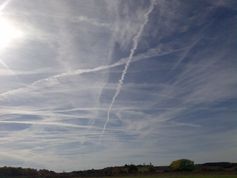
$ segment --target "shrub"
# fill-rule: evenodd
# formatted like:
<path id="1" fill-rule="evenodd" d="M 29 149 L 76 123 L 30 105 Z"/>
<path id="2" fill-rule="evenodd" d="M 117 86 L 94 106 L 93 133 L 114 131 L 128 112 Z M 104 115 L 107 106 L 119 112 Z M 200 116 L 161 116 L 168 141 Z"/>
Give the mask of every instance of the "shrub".
<path id="1" fill-rule="evenodd" d="M 195 166 L 194 167 L 194 162 L 190 160 L 186 159 L 181 159 L 173 161 L 170 165 L 171 169 L 175 171 L 190 171 L 194 170 Z"/>

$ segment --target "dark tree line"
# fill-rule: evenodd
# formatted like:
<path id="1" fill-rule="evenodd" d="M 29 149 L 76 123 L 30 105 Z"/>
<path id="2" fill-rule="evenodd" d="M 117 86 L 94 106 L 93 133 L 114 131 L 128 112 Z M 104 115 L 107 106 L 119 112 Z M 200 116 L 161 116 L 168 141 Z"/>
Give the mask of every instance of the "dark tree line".
<path id="1" fill-rule="evenodd" d="M 30 178 L 37 177 L 53 177 L 59 175 L 53 171 L 45 170 L 46 169 L 40 170 L 38 170 L 30 168 L 25 168 L 17 167 L 19 168 L 9 167 L 1 167 L 0 170 L 0 177 L 13 177 L 26 176 Z"/>
<path id="2" fill-rule="evenodd" d="M 152 164 L 146 165 L 141 165 L 127 164 L 123 166 L 108 167 L 103 169 L 95 170 L 95 169 L 80 171 L 58 173 L 44 169 L 39 170 L 30 168 L 25 168 L 17 167 L 19 168 L 7 167 L 0 167 L 0 177 L 17 177 L 38 178 L 62 178 L 85 177 L 94 177 L 117 176 L 136 175 L 157 174 L 167 172 L 193 171 L 197 172 L 216 171 L 214 172 L 222 171 L 229 172 L 233 172 L 237 173 L 237 163 L 230 163 L 226 162 L 212 163 L 197 164 L 195 165 L 193 161 L 185 159 L 182 159 L 171 162 L 170 166 L 153 166 Z"/>
<path id="3" fill-rule="evenodd" d="M 66 172 L 60 173 L 56 173 L 56 172 L 43 169 L 44 170 L 39 170 L 28 168 L 23 168 L 17 167 L 19 168 L 9 167 L 1 167 L 0 170 L 0 177 L 8 177 L 25 176 L 31 178 L 39 177 L 44 178 L 55 178 L 80 177 L 87 177 L 108 176 L 128 175 L 135 174 L 147 174 L 154 173 L 156 168 L 152 165 L 132 165 L 134 164 L 127 165 L 127 164 L 124 166 L 108 167 L 103 169 L 97 170 L 94 169 L 81 171 Z"/>

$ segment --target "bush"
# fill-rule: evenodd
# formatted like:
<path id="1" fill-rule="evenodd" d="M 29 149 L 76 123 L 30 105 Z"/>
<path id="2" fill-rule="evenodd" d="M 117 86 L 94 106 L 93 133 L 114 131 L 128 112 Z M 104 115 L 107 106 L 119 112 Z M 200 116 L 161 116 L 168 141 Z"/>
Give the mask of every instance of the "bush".
<path id="1" fill-rule="evenodd" d="M 194 170 L 195 166 L 194 167 L 194 162 L 190 160 L 186 159 L 181 159 L 173 161 L 170 165 L 171 169 L 175 171 L 190 171 Z"/>

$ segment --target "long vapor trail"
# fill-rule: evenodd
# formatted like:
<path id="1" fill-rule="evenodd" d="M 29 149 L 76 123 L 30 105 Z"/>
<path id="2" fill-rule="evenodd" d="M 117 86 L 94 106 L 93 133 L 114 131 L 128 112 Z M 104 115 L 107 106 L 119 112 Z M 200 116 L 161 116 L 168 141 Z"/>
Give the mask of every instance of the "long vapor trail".
<path id="1" fill-rule="evenodd" d="M 43 85 L 41 84 L 43 84 L 62 78 L 67 77 L 84 74 L 88 73 L 97 72 L 109 69 L 126 64 L 128 58 L 121 58 L 118 62 L 108 65 L 104 65 L 93 68 L 85 69 L 78 69 L 74 71 L 68 72 L 63 73 L 54 75 L 47 78 L 37 80 L 30 84 L 24 87 L 22 87 L 5 92 L 1 93 L 0 94 L 0 100 L 3 98 L 13 94 L 15 94 L 28 91 L 28 89 L 36 88 Z M 175 49 L 171 50 L 168 50 L 164 52 L 157 51 L 155 48 L 153 49 L 148 50 L 146 53 L 140 54 L 138 56 L 134 56 L 132 61 L 129 62 L 137 62 L 141 60 L 148 59 L 153 58 L 151 57 L 163 56 L 178 52 L 185 50 L 190 47 L 184 47 L 182 48 Z"/>
<path id="2" fill-rule="evenodd" d="M 52 122 L 36 121 L 12 121 L 4 120 L 0 120 L 0 123 L 5 124 L 18 124 L 35 125 L 50 126 L 64 127 L 75 128 L 85 129 L 89 127 L 90 126 L 79 125 L 69 124 L 57 122 Z"/>
<path id="3" fill-rule="evenodd" d="M 138 46 L 139 39 L 143 31 L 145 26 L 148 22 L 149 20 L 149 16 L 150 14 L 153 10 L 155 5 L 155 1 L 153 0 L 152 0 L 150 6 L 148 10 L 144 15 L 144 19 L 145 19 L 143 23 L 140 27 L 137 33 L 133 39 L 133 45 L 130 51 L 130 53 L 127 61 L 125 64 L 124 70 L 122 72 L 121 78 L 119 79 L 115 94 L 114 95 L 108 109 L 107 114 L 107 119 L 105 123 L 104 124 L 102 132 L 100 138 L 103 136 L 106 129 L 108 123 L 110 119 L 110 114 L 114 104 L 116 100 L 116 99 L 120 93 L 122 86 L 124 82 L 124 79 L 125 77 L 131 62 L 135 52 Z"/>

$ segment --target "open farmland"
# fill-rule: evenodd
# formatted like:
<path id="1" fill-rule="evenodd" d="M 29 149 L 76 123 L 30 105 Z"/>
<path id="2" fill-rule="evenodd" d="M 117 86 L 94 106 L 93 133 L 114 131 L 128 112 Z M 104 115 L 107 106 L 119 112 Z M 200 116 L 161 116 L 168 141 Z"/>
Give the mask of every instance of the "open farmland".
<path id="1" fill-rule="evenodd" d="M 119 177 L 115 177 L 118 178 L 237 178 L 237 175 L 213 175 L 215 174 L 211 175 L 190 175 L 192 174 L 188 175 L 178 175 L 174 174 L 170 175 L 172 174 L 168 175 L 169 174 L 165 175 L 161 175 L 147 176 L 135 176 Z"/>

